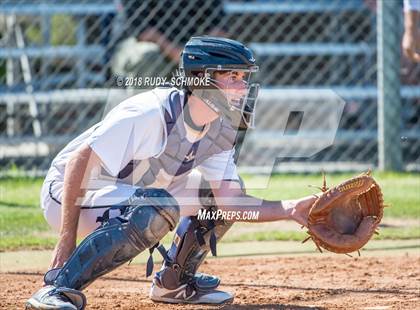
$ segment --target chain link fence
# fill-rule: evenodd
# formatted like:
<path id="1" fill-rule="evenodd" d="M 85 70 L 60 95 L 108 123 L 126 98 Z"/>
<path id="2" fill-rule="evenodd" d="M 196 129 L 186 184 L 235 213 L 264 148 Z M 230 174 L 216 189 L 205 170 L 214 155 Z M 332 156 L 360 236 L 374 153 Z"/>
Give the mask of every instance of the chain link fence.
<path id="1" fill-rule="evenodd" d="M 192 35 L 220 35 L 241 41 L 254 50 L 260 69 L 257 79 L 262 87 L 257 116 L 257 129 L 252 133 L 252 140 L 266 142 L 263 146 L 248 144 L 242 167 L 257 172 L 271 168 L 269 158 L 278 157 L 278 141 L 287 144 L 290 136 L 286 131 L 284 121 L 285 105 L 295 102 L 314 103 L 321 101 L 326 90 L 331 91 L 345 103 L 332 144 L 309 156 L 282 156 L 276 160 L 276 170 L 283 171 L 358 170 L 373 167 L 419 170 L 420 146 L 420 66 L 400 56 L 400 44 L 386 38 L 393 36 L 402 39 L 402 4 L 398 1 L 383 1 L 393 5 L 394 16 L 378 24 L 378 3 L 373 0 L 280 0 L 276 1 L 150 0 L 71 0 L 1 0 L 0 5 L 0 165 L 3 173 L 16 169 L 25 173 L 44 173 L 55 155 L 67 142 L 100 120 L 111 93 L 116 87 L 116 78 L 122 76 L 171 76 L 177 67 L 179 54 L 183 46 Z M 286 126 L 298 130 L 300 125 L 299 113 L 289 113 Z M 381 83 L 381 72 L 395 66 L 398 73 L 385 83 Z M 381 166 L 382 156 L 401 157 L 401 164 Z M 380 132 L 393 132 L 392 137 L 384 140 Z M 381 105 L 387 112 L 390 106 L 395 108 L 391 114 L 381 113 Z M 381 96 L 385 86 L 394 90 Z M 314 122 L 321 123 L 325 120 L 321 117 Z M 269 128 L 258 124 L 269 123 Z"/>

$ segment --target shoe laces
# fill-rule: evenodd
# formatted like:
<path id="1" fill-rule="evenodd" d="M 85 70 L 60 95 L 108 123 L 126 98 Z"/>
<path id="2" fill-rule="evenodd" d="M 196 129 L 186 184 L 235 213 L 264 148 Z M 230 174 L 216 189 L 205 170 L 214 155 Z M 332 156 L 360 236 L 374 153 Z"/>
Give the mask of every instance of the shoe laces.
<path id="1" fill-rule="evenodd" d="M 71 300 L 57 288 L 54 288 L 54 289 L 48 292 L 48 296 L 52 296 L 59 297 L 64 301 L 66 302 L 70 302 L 71 304 Z"/>

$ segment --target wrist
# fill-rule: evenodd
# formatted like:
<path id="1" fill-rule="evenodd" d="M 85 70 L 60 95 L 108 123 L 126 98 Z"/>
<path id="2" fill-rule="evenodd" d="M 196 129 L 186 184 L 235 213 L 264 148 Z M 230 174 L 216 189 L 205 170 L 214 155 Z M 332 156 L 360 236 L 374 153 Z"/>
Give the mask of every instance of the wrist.
<path id="1" fill-rule="evenodd" d="M 415 37 L 417 35 L 417 31 L 416 28 L 406 28 L 404 32 L 404 36 Z"/>
<path id="2" fill-rule="evenodd" d="M 408 11 L 404 12 L 404 25 L 405 31 L 409 31 L 416 32 L 418 19 L 419 17 L 419 13 L 416 11 Z"/>
<path id="3" fill-rule="evenodd" d="M 296 210 L 295 208 L 295 204 L 293 200 L 282 200 L 280 204 L 281 214 L 279 217 L 279 219 L 284 219 L 289 220 L 294 219 L 294 215 Z"/>
<path id="4" fill-rule="evenodd" d="M 71 244 L 72 243 L 76 244 L 76 240 L 77 238 L 76 233 L 72 233 L 67 231 L 64 231 L 59 233 L 59 242 Z"/>
<path id="5" fill-rule="evenodd" d="M 287 217 L 289 220 L 293 220 L 296 221 L 297 217 L 296 218 L 297 212 L 297 211 L 296 207 L 291 207 L 291 208 L 287 210 Z"/>

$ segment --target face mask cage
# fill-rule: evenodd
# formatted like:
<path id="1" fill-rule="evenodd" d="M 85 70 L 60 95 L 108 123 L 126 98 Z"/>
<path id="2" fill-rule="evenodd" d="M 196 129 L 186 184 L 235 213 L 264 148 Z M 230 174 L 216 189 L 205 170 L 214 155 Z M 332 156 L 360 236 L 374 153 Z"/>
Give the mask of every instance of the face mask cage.
<path id="1" fill-rule="evenodd" d="M 259 84 L 251 82 L 253 73 L 258 71 L 258 66 L 253 66 L 246 69 L 226 68 L 217 67 L 215 68 L 206 68 L 205 73 L 211 87 L 219 92 L 223 95 L 224 99 L 222 104 L 227 105 L 227 109 L 223 109 L 240 128 L 254 128 L 256 106 L 259 89 Z"/>

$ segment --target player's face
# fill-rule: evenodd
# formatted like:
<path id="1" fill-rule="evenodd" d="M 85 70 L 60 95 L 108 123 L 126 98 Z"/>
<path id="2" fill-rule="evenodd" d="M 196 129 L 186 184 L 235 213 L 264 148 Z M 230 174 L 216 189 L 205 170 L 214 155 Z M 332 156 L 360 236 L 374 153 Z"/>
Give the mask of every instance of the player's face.
<path id="1" fill-rule="evenodd" d="M 226 96 L 228 100 L 232 105 L 239 106 L 241 98 L 242 98 L 247 94 L 248 88 L 248 73 L 243 71 L 219 71 L 214 73 L 214 78 L 216 81 L 218 87 L 224 91 Z"/>
<path id="2" fill-rule="evenodd" d="M 207 68 L 205 73 L 210 82 L 210 88 L 203 90 L 203 94 L 199 94 L 198 97 L 203 98 L 208 106 L 215 110 L 220 115 L 225 115 L 235 124 L 247 124 L 248 127 L 253 127 L 254 113 L 255 105 L 258 94 L 258 84 L 250 84 L 252 74 L 258 71 L 258 66 L 253 66 L 245 69 L 227 68 L 222 68 L 222 65 L 214 68 Z"/>
<path id="3" fill-rule="evenodd" d="M 247 90 L 248 83 L 246 78 L 248 77 L 246 73 L 242 71 L 218 71 L 220 72 L 215 72 L 214 77 L 217 82 L 218 86 L 222 89 L 227 93 L 233 95 L 240 96 L 240 97 L 245 95 Z"/>

